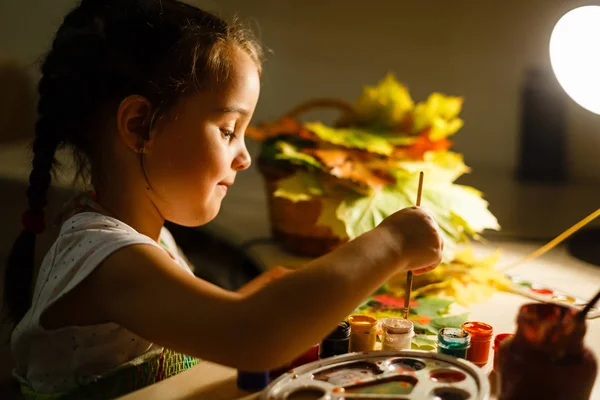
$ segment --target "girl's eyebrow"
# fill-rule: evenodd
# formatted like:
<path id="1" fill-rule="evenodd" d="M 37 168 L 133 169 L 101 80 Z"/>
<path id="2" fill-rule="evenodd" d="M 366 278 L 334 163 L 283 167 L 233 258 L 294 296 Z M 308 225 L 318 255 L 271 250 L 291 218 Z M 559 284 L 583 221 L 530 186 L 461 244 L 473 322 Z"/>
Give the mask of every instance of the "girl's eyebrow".
<path id="1" fill-rule="evenodd" d="M 237 113 L 246 116 L 250 113 L 249 112 L 248 110 L 242 107 L 236 106 L 225 106 L 227 107 L 222 107 L 217 109 L 218 112 L 223 113 Z"/>

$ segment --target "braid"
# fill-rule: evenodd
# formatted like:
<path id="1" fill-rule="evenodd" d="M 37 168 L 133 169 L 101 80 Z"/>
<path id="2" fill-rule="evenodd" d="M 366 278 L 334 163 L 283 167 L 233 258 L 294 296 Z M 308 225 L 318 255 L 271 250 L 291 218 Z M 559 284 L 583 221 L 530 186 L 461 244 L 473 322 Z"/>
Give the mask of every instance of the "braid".
<path id="1" fill-rule="evenodd" d="M 46 195 L 51 181 L 51 174 L 55 160 L 54 156 L 60 141 L 51 122 L 52 118 L 45 108 L 48 103 L 46 97 L 50 97 L 46 92 L 47 81 L 51 78 L 43 74 L 38 88 L 40 99 L 38 106 L 38 118 L 35 129 L 35 137 L 32 147 L 33 152 L 32 169 L 29 179 L 29 185 L 27 189 L 28 209 L 23 216 L 24 229 L 16 240 L 8 259 L 6 272 L 5 299 L 11 317 L 16 321 L 20 320 L 25 314 L 31 304 L 31 285 L 33 278 L 36 236 L 44 230 L 44 209 L 47 203 Z"/>

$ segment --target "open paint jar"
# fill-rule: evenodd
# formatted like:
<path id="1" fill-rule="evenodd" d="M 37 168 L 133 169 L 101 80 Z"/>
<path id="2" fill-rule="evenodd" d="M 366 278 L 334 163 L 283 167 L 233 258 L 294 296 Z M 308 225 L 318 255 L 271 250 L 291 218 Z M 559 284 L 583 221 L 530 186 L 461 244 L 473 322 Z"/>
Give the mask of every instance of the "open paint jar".
<path id="1" fill-rule="evenodd" d="M 470 346 L 470 334 L 466 331 L 460 328 L 442 328 L 438 334 L 438 353 L 448 355 L 459 358 L 466 358 L 467 351 Z"/>
<path id="2" fill-rule="evenodd" d="M 589 399 L 596 379 L 597 371 L 597 363 L 594 353 L 585 345 L 584 338 L 587 328 L 584 319 L 579 317 L 579 309 L 554 304 L 540 303 L 531 303 L 521 306 L 517 319 L 517 330 L 514 336 L 507 340 L 499 348 L 497 365 L 500 378 L 500 400 L 535 399 L 556 399 L 585 400 Z"/>
<path id="3" fill-rule="evenodd" d="M 371 351 L 375 349 L 377 335 L 376 331 L 377 327 L 377 319 L 371 316 L 363 314 L 354 314 L 349 317 L 348 320 L 351 330 L 349 345 L 349 352 L 362 352 Z"/>
<path id="4" fill-rule="evenodd" d="M 498 351 L 502 342 L 506 339 L 507 339 L 514 336 L 514 334 L 510 333 L 497 334 L 494 340 L 493 350 L 494 352 L 494 361 L 493 370 L 496 371 L 498 370 Z"/>
<path id="5" fill-rule="evenodd" d="M 476 322 L 465 322 L 462 326 L 463 330 L 469 333 L 471 337 L 470 342 L 470 346 L 467 352 L 467 360 L 479 366 L 484 366 L 488 362 L 491 345 L 491 342 L 493 334 L 493 329 L 491 325 L 481 322 Z"/>
<path id="6" fill-rule="evenodd" d="M 400 318 L 386 318 L 381 320 L 382 338 L 381 348 L 383 351 L 390 350 L 403 350 L 410 349 L 411 345 L 411 340 L 414 335 L 414 326 L 412 322 L 406 319 Z"/>
<path id="7" fill-rule="evenodd" d="M 349 349 L 350 331 L 350 323 L 343 321 L 323 340 L 320 346 L 319 355 L 320 358 L 325 358 L 348 353 Z"/>

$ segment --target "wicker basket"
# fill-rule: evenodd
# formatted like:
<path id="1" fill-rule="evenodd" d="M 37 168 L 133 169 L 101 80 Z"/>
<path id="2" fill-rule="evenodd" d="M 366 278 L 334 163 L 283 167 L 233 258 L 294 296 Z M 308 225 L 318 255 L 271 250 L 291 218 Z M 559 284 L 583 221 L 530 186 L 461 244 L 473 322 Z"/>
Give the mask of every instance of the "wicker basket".
<path id="1" fill-rule="evenodd" d="M 270 219 L 271 232 L 275 240 L 287 251 L 301 256 L 316 257 L 326 254 L 348 240 L 338 237 L 327 227 L 316 224 L 321 212 L 321 200 L 317 199 L 306 201 L 295 202 L 282 198 L 274 196 L 277 181 L 294 173 L 293 169 L 286 170 L 268 165 L 259 159 L 258 167 L 265 179 L 265 187 L 268 200 Z M 306 112 L 321 108 L 331 108 L 341 111 L 340 121 L 354 114 L 352 106 L 342 101 L 333 99 L 318 99 L 301 104 L 284 116 L 295 118 Z"/>

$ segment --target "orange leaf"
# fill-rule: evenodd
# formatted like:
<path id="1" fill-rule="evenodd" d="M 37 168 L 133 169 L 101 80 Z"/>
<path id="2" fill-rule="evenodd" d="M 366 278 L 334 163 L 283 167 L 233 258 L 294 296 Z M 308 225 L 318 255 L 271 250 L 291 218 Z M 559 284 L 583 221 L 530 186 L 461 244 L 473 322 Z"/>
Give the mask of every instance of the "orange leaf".
<path id="1" fill-rule="evenodd" d="M 340 165 L 347 161 L 350 157 L 350 153 L 346 150 L 336 149 L 305 149 L 305 152 L 314 156 L 320 161 L 327 167 L 332 168 Z"/>
<path id="2" fill-rule="evenodd" d="M 328 168 L 330 174 L 338 178 L 351 180 L 352 182 L 365 185 L 375 190 L 379 190 L 385 185 L 394 183 L 395 179 L 389 174 L 384 171 L 372 170 L 358 160 L 357 153 L 346 150 L 336 149 L 305 149 L 304 152 L 312 155 L 316 158 Z"/>
<path id="3" fill-rule="evenodd" d="M 416 322 L 422 325 L 428 325 L 431 321 L 431 317 L 427 316 L 416 316 L 412 317 L 408 317 L 411 321 Z"/>
<path id="4" fill-rule="evenodd" d="M 247 127 L 246 133 L 248 136 L 255 140 L 261 141 L 273 137 L 281 135 L 299 135 L 309 139 L 313 139 L 314 135 L 302 127 L 302 125 L 292 118 L 288 117 L 283 117 L 276 121 L 268 123 L 263 123 L 256 127 Z"/>
<path id="5" fill-rule="evenodd" d="M 433 142 L 429 137 L 430 128 L 426 129 L 418 136 L 413 144 L 409 146 L 396 148 L 393 154 L 393 157 L 398 158 L 408 158 L 416 160 L 423 160 L 424 154 L 429 151 L 444 151 L 449 149 L 452 144 L 448 139 L 444 138 Z"/>

